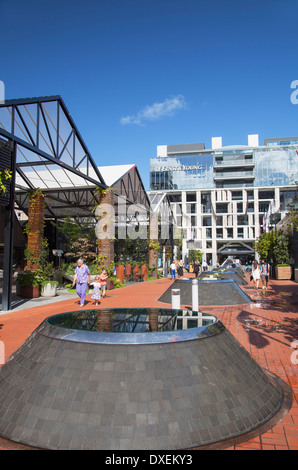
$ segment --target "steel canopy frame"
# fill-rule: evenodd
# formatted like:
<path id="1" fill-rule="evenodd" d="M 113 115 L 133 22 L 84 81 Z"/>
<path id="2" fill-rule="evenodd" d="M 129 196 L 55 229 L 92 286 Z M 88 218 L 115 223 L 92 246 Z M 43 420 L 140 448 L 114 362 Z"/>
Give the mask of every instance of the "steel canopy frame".
<path id="1" fill-rule="evenodd" d="M 39 187 L 27 176 L 26 171 L 28 167 L 39 175 L 41 166 L 50 174 L 53 167 L 57 167 L 63 171 L 64 176 L 72 190 L 76 192 L 76 182 L 78 178 L 84 181 L 84 186 L 91 186 L 94 192 L 94 187 L 108 188 L 96 165 L 61 96 L 50 96 L 34 98 L 7 100 L 0 102 L 0 137 L 11 144 L 11 165 L 8 169 L 12 171 L 13 176 L 10 186 L 9 202 L 5 207 L 4 249 L 3 272 L 2 309 L 11 310 L 12 284 L 13 239 L 14 201 L 18 188 L 21 193 L 33 191 Z M 47 188 L 46 177 L 44 178 L 41 190 Z M 63 187 L 56 178 L 57 188 L 62 191 Z M 49 214 L 54 217 L 55 215 L 48 206 Z M 93 177 L 89 176 L 92 170 Z"/>

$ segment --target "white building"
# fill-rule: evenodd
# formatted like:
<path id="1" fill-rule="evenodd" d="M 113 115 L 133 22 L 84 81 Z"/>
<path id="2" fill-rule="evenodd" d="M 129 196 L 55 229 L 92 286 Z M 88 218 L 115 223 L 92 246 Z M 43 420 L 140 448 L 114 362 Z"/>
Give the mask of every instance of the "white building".
<path id="1" fill-rule="evenodd" d="M 212 149 L 206 149 L 205 144 L 167 145 L 157 146 L 157 157 L 150 160 L 150 192 L 151 198 L 157 193 L 164 193 L 168 195 L 177 224 L 183 231 L 182 255 L 185 261 L 191 249 L 200 249 L 204 254 L 202 259 L 214 265 L 230 256 L 241 259 L 244 263 L 255 257 L 253 243 L 263 230 L 263 220 L 270 206 L 274 206 L 276 220 L 271 220 L 271 224 L 279 220 L 288 211 L 288 205 L 298 193 L 298 137 L 286 138 L 265 139 L 264 144 L 259 146 L 259 135 L 248 135 L 248 145 L 222 146 L 222 137 L 212 138 Z"/>

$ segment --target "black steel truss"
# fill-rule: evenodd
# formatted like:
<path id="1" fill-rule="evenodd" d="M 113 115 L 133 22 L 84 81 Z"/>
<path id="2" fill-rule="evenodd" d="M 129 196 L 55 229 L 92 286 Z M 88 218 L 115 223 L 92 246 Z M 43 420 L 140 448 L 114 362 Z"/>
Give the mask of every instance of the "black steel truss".
<path id="1" fill-rule="evenodd" d="M 72 175 L 83 178 L 89 183 L 96 186 L 107 187 L 92 157 L 61 96 L 44 97 L 14 100 L 6 100 L 0 104 L 0 136 L 17 143 L 17 152 L 16 171 L 23 182 L 23 186 L 33 190 L 35 185 L 26 178 L 26 168 L 36 171 L 36 167 L 45 167 L 50 174 L 51 166 L 55 166 L 64 171 L 65 175 L 71 180 Z M 47 187 L 46 180 L 43 187 Z M 17 186 L 22 184 L 16 182 Z M 59 180 L 56 185 L 59 187 Z"/>

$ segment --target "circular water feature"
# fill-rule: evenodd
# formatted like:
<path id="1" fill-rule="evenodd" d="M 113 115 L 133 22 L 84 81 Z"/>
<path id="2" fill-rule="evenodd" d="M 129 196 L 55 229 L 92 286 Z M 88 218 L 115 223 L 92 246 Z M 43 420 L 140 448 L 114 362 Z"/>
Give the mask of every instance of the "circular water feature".
<path id="1" fill-rule="evenodd" d="M 186 310 L 146 308 L 140 309 L 96 309 L 58 314 L 45 320 L 29 337 L 0 370 L 0 435 L 12 441 L 43 449 L 112 450 L 173 450 L 209 446 L 250 432 L 270 421 L 283 408 L 284 392 L 279 383 L 262 369 L 216 317 Z"/>
<path id="2" fill-rule="evenodd" d="M 221 332 L 224 328 L 222 324 L 215 316 L 193 311 L 152 308 L 117 308 L 115 309 L 97 309 L 71 312 L 52 316 L 43 323 L 39 329 L 39 333 L 52 337 L 70 341 L 117 344 L 142 344 L 175 342 L 204 338 Z"/>

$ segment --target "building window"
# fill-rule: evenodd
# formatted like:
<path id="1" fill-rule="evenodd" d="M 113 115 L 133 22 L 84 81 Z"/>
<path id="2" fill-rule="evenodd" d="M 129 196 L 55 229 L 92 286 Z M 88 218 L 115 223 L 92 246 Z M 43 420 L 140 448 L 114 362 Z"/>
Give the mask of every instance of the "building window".
<path id="1" fill-rule="evenodd" d="M 238 228 L 238 238 L 243 238 L 244 236 L 243 228 Z"/>
<path id="2" fill-rule="evenodd" d="M 186 201 L 189 202 L 196 202 L 196 193 L 187 193 L 186 197 Z"/>
<path id="3" fill-rule="evenodd" d="M 216 232 L 216 237 L 220 239 L 224 238 L 223 237 L 223 229 L 217 229 Z"/>
<path id="4" fill-rule="evenodd" d="M 248 225 L 248 216 L 244 215 L 242 216 L 237 216 L 237 225 Z"/>
<path id="5" fill-rule="evenodd" d="M 208 226 L 212 226 L 212 221 L 211 217 L 203 217 L 203 226 L 208 227 Z"/>
<path id="6" fill-rule="evenodd" d="M 270 202 L 259 202 L 259 212 L 267 212 L 270 204 Z"/>
<path id="7" fill-rule="evenodd" d="M 229 238 L 233 238 L 233 228 L 228 228 L 227 231 L 227 237 Z"/>
<path id="8" fill-rule="evenodd" d="M 216 206 L 216 213 L 220 214 L 224 214 L 228 213 L 228 203 L 217 203 Z"/>
<path id="9" fill-rule="evenodd" d="M 212 239 L 212 229 L 210 228 L 206 228 L 206 239 Z"/>
<path id="10" fill-rule="evenodd" d="M 247 212 L 249 213 L 253 213 L 254 211 L 254 204 L 253 202 L 249 202 L 247 206 Z"/>
<path id="11" fill-rule="evenodd" d="M 177 202 L 182 202 L 182 197 L 181 193 L 179 194 L 172 194 L 167 197 L 169 197 L 169 201 L 174 203 Z"/>
<path id="12" fill-rule="evenodd" d="M 216 219 L 216 225 L 218 226 L 222 226 L 223 224 L 223 217 L 221 216 L 217 216 Z"/>
<path id="13" fill-rule="evenodd" d="M 237 213 L 243 213 L 243 203 L 241 202 L 242 203 L 237 203 Z"/>
<path id="14" fill-rule="evenodd" d="M 243 198 L 242 191 L 232 191 L 232 200 L 242 200 Z"/>
<path id="15" fill-rule="evenodd" d="M 274 191 L 259 191 L 259 200 L 262 199 L 274 199 Z"/>
<path id="16" fill-rule="evenodd" d="M 196 212 L 196 204 L 187 204 L 186 206 L 186 210 L 187 214 L 195 214 Z"/>
<path id="17" fill-rule="evenodd" d="M 201 197 L 202 214 L 203 213 L 210 213 L 211 211 L 211 195 L 209 194 L 202 194 Z"/>

